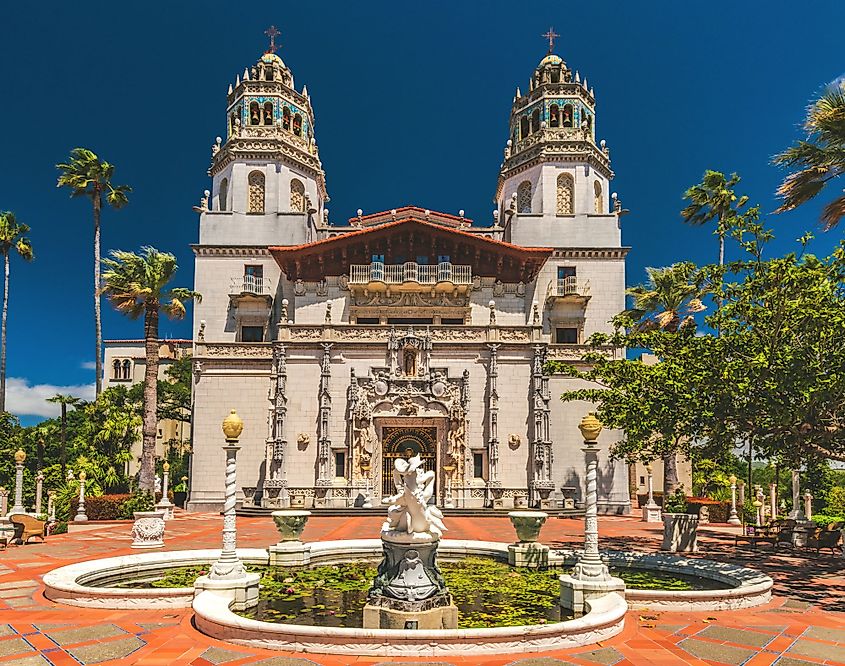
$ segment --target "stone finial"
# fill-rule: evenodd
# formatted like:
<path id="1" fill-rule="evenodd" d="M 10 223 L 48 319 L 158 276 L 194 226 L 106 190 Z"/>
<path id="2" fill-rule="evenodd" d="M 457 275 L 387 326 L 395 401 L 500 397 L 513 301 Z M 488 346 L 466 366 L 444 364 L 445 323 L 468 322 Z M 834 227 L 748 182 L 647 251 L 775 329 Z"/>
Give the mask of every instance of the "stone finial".
<path id="1" fill-rule="evenodd" d="M 488 303 L 489 313 L 489 326 L 496 326 L 496 305 L 495 301 L 491 299 Z"/>
<path id="2" fill-rule="evenodd" d="M 25 462 L 26 458 L 26 454 L 20 447 L 14 455 L 15 463 L 21 465 Z"/>
<path id="3" fill-rule="evenodd" d="M 331 324 L 332 322 L 332 317 L 331 313 L 332 309 L 332 306 L 331 302 L 327 302 L 326 304 L 325 319 L 325 324 Z"/>
<path id="4" fill-rule="evenodd" d="M 232 409 L 229 415 L 224 420 L 222 424 L 222 429 L 227 442 L 237 442 L 243 430 L 244 424 L 242 420 L 237 414 L 235 409 Z"/>
<path id="5" fill-rule="evenodd" d="M 539 303 L 535 301 L 532 304 L 532 323 L 536 326 L 540 324 Z"/>
<path id="6" fill-rule="evenodd" d="M 281 306 L 280 319 L 283 324 L 287 322 L 288 318 L 288 308 L 289 302 L 286 298 L 281 300 Z"/>
<path id="7" fill-rule="evenodd" d="M 595 415 L 595 412 L 590 412 L 584 416 L 578 426 L 585 442 L 595 442 L 597 439 L 603 427 L 601 423 Z"/>
<path id="8" fill-rule="evenodd" d="M 206 320 L 200 320 L 200 322 L 197 337 L 197 341 L 204 341 L 204 336 L 206 325 Z"/>

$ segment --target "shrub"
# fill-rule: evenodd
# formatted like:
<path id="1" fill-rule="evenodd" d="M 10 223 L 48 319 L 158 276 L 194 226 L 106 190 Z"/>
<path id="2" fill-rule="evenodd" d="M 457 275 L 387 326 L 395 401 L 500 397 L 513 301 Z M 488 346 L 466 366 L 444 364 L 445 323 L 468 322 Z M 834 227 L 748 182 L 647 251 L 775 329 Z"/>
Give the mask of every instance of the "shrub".
<path id="1" fill-rule="evenodd" d="M 835 486 L 829 490 L 827 498 L 827 505 L 825 514 L 834 515 L 845 515 L 845 486 Z"/>
<path id="2" fill-rule="evenodd" d="M 679 486 L 673 493 L 664 498 L 663 507 L 663 511 L 666 513 L 686 513 L 688 506 L 687 498 L 683 486 Z"/>
<path id="3" fill-rule="evenodd" d="M 68 529 L 68 523 L 64 521 L 60 521 L 53 525 L 49 532 L 50 535 L 59 534 L 63 534 L 67 533 Z"/>
<path id="4" fill-rule="evenodd" d="M 90 520 L 116 520 L 122 518 L 122 506 L 131 496 L 127 494 L 114 494 L 89 497 L 85 498 L 85 510 L 86 514 Z M 78 509 L 78 499 L 72 499 L 70 503 L 70 515 L 75 516 Z"/>
<path id="5" fill-rule="evenodd" d="M 817 526 L 825 528 L 832 523 L 839 522 L 845 522 L 845 515 L 814 514 L 811 519 Z"/>
<path id="6" fill-rule="evenodd" d="M 123 503 L 121 509 L 121 518 L 132 519 L 135 512 L 152 511 L 155 507 L 155 501 L 151 493 L 144 491 L 138 491 L 127 498 Z"/>

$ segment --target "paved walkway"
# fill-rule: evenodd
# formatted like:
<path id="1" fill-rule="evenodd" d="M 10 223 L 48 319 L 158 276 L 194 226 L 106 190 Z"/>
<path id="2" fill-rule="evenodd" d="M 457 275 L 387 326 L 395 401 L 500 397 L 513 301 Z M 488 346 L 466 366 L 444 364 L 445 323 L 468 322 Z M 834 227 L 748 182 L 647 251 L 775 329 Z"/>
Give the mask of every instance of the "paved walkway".
<path id="1" fill-rule="evenodd" d="M 788 552 L 773 553 L 763 544 L 757 551 L 733 549 L 734 528 L 713 526 L 700 529 L 701 556 L 753 566 L 774 577 L 776 598 L 765 607 L 707 615 L 702 613 L 630 612 L 622 634 L 595 646 L 555 652 L 492 658 L 450 658 L 431 662 L 443 666 L 465 664 L 500 666 L 624 665 L 731 664 L 798 666 L 845 663 L 845 560 L 829 555 L 795 556 Z M 96 531 L 54 536 L 45 544 L 34 543 L 0 552 L 0 665 L 30 666 L 94 664 L 141 664 L 153 666 L 261 665 L 266 666 L 299 666 L 355 664 L 428 663 L 423 659 L 393 660 L 280 653 L 231 645 L 204 636 L 192 627 L 190 610 L 157 611 L 87 610 L 52 603 L 43 597 L 42 575 L 53 568 L 76 561 L 130 553 L 129 524 L 100 527 Z M 167 528 L 168 549 L 219 547 L 222 517 L 204 514 L 180 514 Z M 601 518 L 602 548 L 654 551 L 659 546 L 660 525 L 647 525 L 631 518 Z M 311 518 L 304 534 L 305 540 L 358 538 L 377 534 L 383 519 L 374 517 Z M 515 535 L 506 517 L 447 517 L 449 537 L 511 542 Z M 276 532 L 270 518 L 239 518 L 239 547 L 264 547 L 276 541 Z M 577 547 L 581 539 L 582 521 L 550 518 L 540 537 L 548 544 Z"/>

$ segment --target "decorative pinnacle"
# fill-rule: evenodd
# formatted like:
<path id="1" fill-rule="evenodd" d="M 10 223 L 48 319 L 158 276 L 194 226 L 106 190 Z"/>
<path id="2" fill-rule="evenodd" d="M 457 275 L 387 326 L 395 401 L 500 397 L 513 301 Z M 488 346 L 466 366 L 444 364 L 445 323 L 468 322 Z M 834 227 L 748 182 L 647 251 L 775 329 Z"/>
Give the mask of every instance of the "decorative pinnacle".
<path id="1" fill-rule="evenodd" d="M 550 27 L 548 32 L 540 36 L 548 39 L 549 43 L 548 54 L 552 54 L 554 49 L 554 42 L 555 38 L 559 37 L 560 35 L 554 32 L 553 27 Z"/>
<path id="2" fill-rule="evenodd" d="M 273 25 L 272 25 L 263 33 L 270 38 L 270 44 L 268 48 L 265 53 L 269 54 L 274 53 L 281 47 L 281 45 L 277 46 L 275 43 L 275 38 L 281 34 L 279 30 Z"/>

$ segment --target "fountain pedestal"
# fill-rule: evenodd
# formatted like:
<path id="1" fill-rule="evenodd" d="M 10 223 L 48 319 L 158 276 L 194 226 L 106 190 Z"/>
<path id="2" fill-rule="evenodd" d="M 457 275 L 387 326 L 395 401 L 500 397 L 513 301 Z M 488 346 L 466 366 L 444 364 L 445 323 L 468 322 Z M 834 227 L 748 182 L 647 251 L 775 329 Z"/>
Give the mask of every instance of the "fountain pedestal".
<path id="1" fill-rule="evenodd" d="M 458 614 L 435 560 L 440 537 L 426 533 L 406 533 L 391 531 L 382 531 L 383 556 L 366 605 L 363 612 L 363 625 L 365 629 L 457 629 Z"/>
<path id="2" fill-rule="evenodd" d="M 306 566 L 310 563 L 311 555 L 311 545 L 301 542 L 301 534 L 312 512 L 304 510 L 283 510 L 271 512 L 272 517 L 281 537 L 279 543 L 269 546 L 269 566 Z"/>

